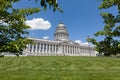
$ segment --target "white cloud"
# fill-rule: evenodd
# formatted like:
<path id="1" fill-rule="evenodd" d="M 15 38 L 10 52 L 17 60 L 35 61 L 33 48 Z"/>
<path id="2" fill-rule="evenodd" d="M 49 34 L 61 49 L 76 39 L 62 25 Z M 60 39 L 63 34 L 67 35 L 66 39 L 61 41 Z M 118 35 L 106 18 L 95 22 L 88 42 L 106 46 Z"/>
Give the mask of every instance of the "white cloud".
<path id="1" fill-rule="evenodd" d="M 76 40 L 74 41 L 80 45 L 85 46 L 89 46 L 89 43 L 87 42 L 83 42 L 80 40 Z"/>
<path id="2" fill-rule="evenodd" d="M 43 20 L 45 19 L 39 18 L 34 18 L 31 20 L 27 20 L 26 23 L 28 25 L 32 28 L 29 29 L 34 30 L 40 29 L 43 30 L 47 30 L 51 27 L 51 23 L 48 21 Z"/>
<path id="3" fill-rule="evenodd" d="M 87 42 L 82 43 L 87 46 L 90 44 Z"/>
<path id="4" fill-rule="evenodd" d="M 49 36 L 44 36 L 43 39 L 49 39 Z"/>
<path id="5" fill-rule="evenodd" d="M 80 40 L 76 40 L 75 42 L 79 44 L 83 41 Z"/>

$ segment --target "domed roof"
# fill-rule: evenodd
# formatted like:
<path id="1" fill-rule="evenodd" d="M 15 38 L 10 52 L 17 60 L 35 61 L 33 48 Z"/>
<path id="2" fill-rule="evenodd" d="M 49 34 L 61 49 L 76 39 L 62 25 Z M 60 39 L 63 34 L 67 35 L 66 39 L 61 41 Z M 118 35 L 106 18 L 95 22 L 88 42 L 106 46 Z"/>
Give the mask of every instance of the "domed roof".
<path id="1" fill-rule="evenodd" d="M 59 29 L 60 28 L 66 27 L 65 26 L 61 20 L 60 23 L 58 25 Z"/>
<path id="2" fill-rule="evenodd" d="M 64 24 L 61 20 L 60 23 L 59 23 L 55 32 L 56 33 L 62 32 L 63 33 L 67 33 L 68 35 L 68 33 Z"/>
<path id="3" fill-rule="evenodd" d="M 57 26 L 56 30 L 54 34 L 55 40 L 67 40 L 68 38 L 68 33 L 66 29 L 66 27 L 62 21 L 60 21 L 60 22 Z"/>

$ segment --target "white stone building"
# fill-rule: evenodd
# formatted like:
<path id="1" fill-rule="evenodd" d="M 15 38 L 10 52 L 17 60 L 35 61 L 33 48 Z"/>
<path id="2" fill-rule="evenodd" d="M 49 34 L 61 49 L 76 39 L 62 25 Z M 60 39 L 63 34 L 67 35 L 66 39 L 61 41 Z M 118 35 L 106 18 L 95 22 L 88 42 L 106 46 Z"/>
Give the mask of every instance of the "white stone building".
<path id="1" fill-rule="evenodd" d="M 64 22 L 60 22 L 58 25 L 54 34 L 54 40 L 39 39 L 33 38 L 28 38 L 32 40 L 33 40 L 35 44 L 28 44 L 26 49 L 25 49 L 23 53 L 26 55 L 42 56 L 96 56 L 96 50 L 95 52 L 94 47 L 86 45 L 85 47 L 85 45 L 81 45 L 73 41 L 69 40 L 69 35 L 66 29 L 66 26 L 62 23 Z"/>

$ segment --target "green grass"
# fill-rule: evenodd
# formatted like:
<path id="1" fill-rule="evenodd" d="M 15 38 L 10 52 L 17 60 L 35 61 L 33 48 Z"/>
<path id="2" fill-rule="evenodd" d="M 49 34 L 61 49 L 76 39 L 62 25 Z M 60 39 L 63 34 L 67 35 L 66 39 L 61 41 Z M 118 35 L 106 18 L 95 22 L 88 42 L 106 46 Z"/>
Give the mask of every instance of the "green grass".
<path id="1" fill-rule="evenodd" d="M 3 57 L 5 58 L 0 58 L 0 80 L 120 80 L 120 59 L 118 58 L 107 58 L 89 57 L 18 57 L 20 58 L 14 57 Z"/>

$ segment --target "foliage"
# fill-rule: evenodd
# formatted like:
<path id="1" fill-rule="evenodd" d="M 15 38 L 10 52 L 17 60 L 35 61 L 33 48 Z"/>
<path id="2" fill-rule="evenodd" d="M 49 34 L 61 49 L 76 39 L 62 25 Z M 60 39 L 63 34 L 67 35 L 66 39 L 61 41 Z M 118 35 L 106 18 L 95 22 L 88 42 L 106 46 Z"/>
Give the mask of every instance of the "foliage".
<path id="1" fill-rule="evenodd" d="M 40 2 L 40 4 L 44 9 L 45 11 L 49 5 L 49 9 L 50 8 L 52 7 L 54 12 L 57 10 L 63 13 L 63 11 L 58 4 L 57 0 L 34 0 L 37 2 L 41 1 Z M 30 1 L 32 0 L 28 0 Z"/>
<path id="2" fill-rule="evenodd" d="M 63 57 L 65 56 L 59 57 L 61 56 L 53 57 L 40 57 L 34 56 L 36 57 L 18 57 L 20 58 L 12 57 L 8 57 L 0 58 L 0 79 L 3 80 L 119 80 L 120 78 L 120 59 L 116 58 L 110 58 L 86 57 Z"/>
<path id="3" fill-rule="evenodd" d="M 27 38 L 23 35 L 28 34 L 27 29 L 30 28 L 30 27 L 25 24 L 26 18 L 29 15 L 39 12 L 42 9 L 35 7 L 37 8 L 31 8 L 33 7 L 27 8 L 17 9 L 13 7 L 13 4 L 22 1 L 20 0 L 0 0 L 0 52 L 7 52 L 20 54 L 19 53 L 25 48 L 27 47 L 25 45 L 31 42 L 31 41 L 27 39 Z M 42 8 L 43 6 L 45 10 L 47 5 L 48 5 L 52 6 L 54 11 L 58 10 L 56 9 L 60 10 L 59 9 L 58 3 L 54 2 L 57 0 L 40 0 Z"/>
<path id="4" fill-rule="evenodd" d="M 120 52 L 120 46 L 119 48 L 120 40 L 119 41 L 120 33 L 120 26 L 117 24 L 120 23 L 120 1 L 118 0 L 102 0 L 102 2 L 100 6 L 99 5 L 99 9 L 106 9 L 110 8 L 114 6 L 117 6 L 118 8 L 118 14 L 117 16 L 113 15 L 111 14 L 113 13 L 108 13 L 102 12 L 101 15 L 104 20 L 104 25 L 105 23 L 104 29 L 95 33 L 95 36 L 104 36 L 104 39 L 100 41 L 97 41 L 94 39 L 93 38 L 89 39 L 89 41 L 96 45 L 96 50 L 101 54 L 103 53 L 104 55 L 109 56 L 113 54 L 114 55 L 119 54 Z"/>
<path id="5" fill-rule="evenodd" d="M 41 0 L 41 6 L 45 8 L 43 9 L 46 10 L 47 6 L 48 3 L 50 8 L 53 7 L 53 11 L 56 12 L 54 11 L 59 10 L 60 12 L 64 12 L 63 11 L 59 6 L 57 2 L 57 0 Z M 36 0 L 36 1 L 37 1 L 38 0 Z"/>

